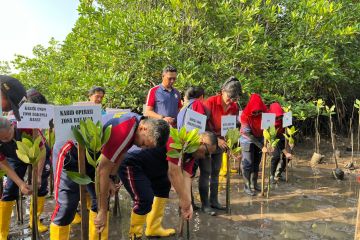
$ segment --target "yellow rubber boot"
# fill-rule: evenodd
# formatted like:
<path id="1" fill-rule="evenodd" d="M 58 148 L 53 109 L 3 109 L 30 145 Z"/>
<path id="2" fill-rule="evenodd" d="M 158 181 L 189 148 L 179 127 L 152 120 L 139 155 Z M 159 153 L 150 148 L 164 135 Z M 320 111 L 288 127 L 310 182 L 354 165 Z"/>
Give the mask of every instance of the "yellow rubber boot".
<path id="1" fill-rule="evenodd" d="M 132 211 L 131 215 L 130 222 L 129 236 L 131 240 L 140 239 L 142 239 L 141 238 L 143 234 L 143 228 L 146 220 L 146 216 L 148 215 L 139 215 L 135 213 Z"/>
<path id="2" fill-rule="evenodd" d="M 167 237 L 175 234 L 175 229 L 164 229 L 161 224 L 164 214 L 165 206 L 168 198 L 164 198 L 154 197 L 154 199 L 151 212 L 147 215 L 146 222 L 146 228 L 145 235 L 148 237 Z"/>
<path id="3" fill-rule="evenodd" d="M 219 174 L 219 176 L 226 176 L 227 172 L 227 153 L 224 152 L 222 156 L 222 163 L 221 168 Z"/>
<path id="4" fill-rule="evenodd" d="M 77 211 L 72 222 L 71 221 L 71 225 L 80 224 L 81 222 L 81 217 Z"/>
<path id="5" fill-rule="evenodd" d="M 70 232 L 70 225 L 63 226 L 59 226 L 53 223 L 51 223 L 50 226 L 50 240 L 69 240 Z"/>
<path id="6" fill-rule="evenodd" d="M 12 210 L 15 203 L 15 201 L 0 201 L 0 240 L 7 240 L 7 236 L 8 237 L 10 223 Z"/>
<path id="7" fill-rule="evenodd" d="M 99 240 L 98 236 L 100 235 L 98 234 L 95 226 L 94 221 L 97 215 L 97 213 L 90 210 L 89 213 L 89 240 Z M 101 232 L 101 240 L 108 240 L 109 220 L 109 212 L 107 215 L 107 221 L 105 229 Z"/>
<path id="8" fill-rule="evenodd" d="M 48 227 L 42 224 L 40 220 L 40 216 L 44 209 L 45 197 L 38 197 L 38 201 L 37 199 L 38 204 L 37 208 L 38 230 L 41 234 L 42 233 L 48 230 Z M 33 198 L 31 198 L 30 207 L 30 216 L 29 225 L 31 229 L 32 227 L 32 221 L 33 217 L 32 212 L 32 204 Z"/>

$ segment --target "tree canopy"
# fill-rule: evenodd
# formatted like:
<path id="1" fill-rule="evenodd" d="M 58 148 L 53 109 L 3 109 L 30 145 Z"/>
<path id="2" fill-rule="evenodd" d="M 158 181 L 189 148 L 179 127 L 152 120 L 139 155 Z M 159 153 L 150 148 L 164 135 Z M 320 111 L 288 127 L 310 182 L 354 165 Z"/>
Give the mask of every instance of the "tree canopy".
<path id="1" fill-rule="evenodd" d="M 296 104 L 305 103 L 320 98 L 342 106 L 337 110 L 345 113 L 346 101 L 353 101 L 360 89 L 360 56 L 359 52 L 360 2 L 353 0 L 223 0 L 218 1 L 206 0 L 151 0 L 147 1 L 133 0 L 81 0 L 78 9 L 80 16 L 72 30 L 62 43 L 51 38 L 49 47 L 35 46 L 33 52 L 35 57 L 30 58 L 18 55 L 11 64 L 18 71 L 17 76 L 29 87 L 37 88 L 46 95 L 49 100 L 57 104 L 65 104 L 86 99 L 85 91 L 95 84 L 106 87 L 106 106 L 140 108 L 144 102 L 149 88 L 160 83 L 162 67 L 169 64 L 176 66 L 178 70 L 178 78 L 175 86 L 181 91 L 192 85 L 200 85 L 205 87 L 207 95 L 216 93 L 225 79 L 233 75 L 239 78 L 247 93 L 256 92 L 262 94 L 267 101 L 274 100 Z M 1 63 L 0 72 L 10 71 L 6 63 Z"/>

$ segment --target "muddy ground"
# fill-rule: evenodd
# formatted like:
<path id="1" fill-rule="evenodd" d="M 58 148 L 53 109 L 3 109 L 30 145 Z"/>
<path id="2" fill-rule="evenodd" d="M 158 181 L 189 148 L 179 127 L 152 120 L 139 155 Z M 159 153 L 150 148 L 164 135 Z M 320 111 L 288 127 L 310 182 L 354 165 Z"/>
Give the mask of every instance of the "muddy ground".
<path id="1" fill-rule="evenodd" d="M 331 169 L 335 168 L 329 149 L 323 151 L 326 156 L 327 163 L 318 165 L 316 170 L 311 168 L 309 163 L 312 153 L 312 144 L 301 143 L 302 147 L 296 147 L 294 160 L 289 171 L 289 183 L 280 182 L 272 187 L 269 198 L 259 196 L 249 197 L 242 192 L 243 184 L 240 176 L 234 172 L 231 177 L 231 215 L 218 211 L 219 216 L 212 217 L 200 212 L 195 212 L 194 217 L 190 222 L 190 239 L 296 239 L 354 239 L 359 184 L 356 180 L 358 169 L 350 171 L 344 169 L 344 164 L 350 161 L 350 152 L 347 153 L 345 143 L 339 147 L 342 156 L 338 165 L 345 170 L 345 181 L 334 180 L 331 176 Z M 131 201 L 126 191 L 122 188 L 120 192 L 121 212 L 121 217 L 111 216 L 109 240 L 128 239 L 129 219 L 131 208 Z M 166 209 L 166 215 L 164 221 L 165 227 L 178 227 L 178 221 L 176 193 L 172 192 L 170 201 Z M 10 239 L 30 239 L 29 231 L 26 224 L 21 225 L 17 224 L 15 216 L 13 216 L 10 234 Z M 45 224 L 49 224 L 54 204 L 54 200 L 50 196 L 45 211 L 41 217 Z M 79 239 L 80 225 L 74 225 L 71 231 L 71 239 Z M 220 201 L 225 204 L 225 192 L 223 189 L 220 193 Z M 198 206 L 199 198 L 197 190 L 197 181 L 193 181 Z M 49 239 L 49 233 L 42 234 L 43 239 Z M 28 209 L 24 219 L 27 224 L 28 218 Z M 360 156 L 356 155 L 355 160 L 360 160 Z M 166 239 L 177 239 L 177 237 L 171 237 Z M 329 146 L 327 141 L 324 145 Z M 26 199 L 27 205 L 30 200 Z"/>

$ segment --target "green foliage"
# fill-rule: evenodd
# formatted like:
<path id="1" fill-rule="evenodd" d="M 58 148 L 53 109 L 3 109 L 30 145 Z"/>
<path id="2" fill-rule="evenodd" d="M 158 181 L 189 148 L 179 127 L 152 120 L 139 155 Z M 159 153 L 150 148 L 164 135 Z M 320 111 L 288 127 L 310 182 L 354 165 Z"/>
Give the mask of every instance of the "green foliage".
<path id="1" fill-rule="evenodd" d="M 79 172 L 67 171 L 66 172 L 67 176 L 73 181 L 78 184 L 81 185 L 86 185 L 93 182 L 90 177 L 84 174 L 80 174 Z"/>
<path id="2" fill-rule="evenodd" d="M 237 147 L 237 144 L 240 137 L 240 132 L 238 128 L 234 128 L 236 129 L 229 129 L 226 134 L 225 138 L 227 142 L 227 146 L 228 146 L 232 155 L 239 153 L 241 151 L 241 147 Z"/>
<path id="3" fill-rule="evenodd" d="M 354 105 L 355 108 L 359 109 L 360 112 L 360 100 L 358 99 L 356 99 Z"/>
<path id="4" fill-rule="evenodd" d="M 343 101 L 359 92 L 360 86 L 357 82 L 360 76 L 360 57 L 358 53 L 360 20 L 360 6 L 358 1 L 298 0 L 267 0 L 218 1 L 206 0 L 192 1 L 188 0 L 180 1 L 173 0 L 153 1 L 100 0 L 94 1 L 81 0 L 78 8 L 79 19 L 62 44 L 51 38 L 48 47 L 38 45 L 33 48 L 33 58 L 18 55 L 11 64 L 19 72 L 15 75 L 29 87 L 34 87 L 47 94 L 47 98 L 56 104 L 65 104 L 86 99 L 85 91 L 94 85 L 103 85 L 107 90 L 106 105 L 110 107 L 130 107 L 140 109 L 145 100 L 149 88 L 161 82 L 161 68 L 170 63 L 178 68 L 177 88 L 184 90 L 191 85 L 200 85 L 205 87 L 208 95 L 220 91 L 220 83 L 233 74 L 241 80 L 245 92 L 256 92 L 267 96 L 268 100 L 281 99 L 295 103 L 303 100 L 305 105 L 316 96 L 328 102 L 329 98 L 342 96 Z M 294 105 L 293 110 L 301 119 L 309 117 L 306 111 L 297 112 Z"/>
<path id="5" fill-rule="evenodd" d="M 55 132 L 53 131 L 49 131 L 51 130 L 47 129 L 44 134 L 46 139 L 47 145 L 52 149 L 55 142 Z"/>
<path id="6" fill-rule="evenodd" d="M 167 151 L 167 156 L 171 157 L 172 158 L 179 158 L 182 163 L 185 160 L 183 155 L 187 153 L 190 154 L 196 151 L 197 151 L 200 146 L 200 142 L 199 129 L 194 129 L 189 132 L 186 132 L 186 129 L 184 125 L 179 131 L 177 129 L 173 128 L 170 129 L 170 137 L 173 139 L 174 143 L 170 144 L 170 148 L 174 148 L 168 152 Z"/>
<path id="7" fill-rule="evenodd" d="M 80 128 L 74 128 L 73 131 L 74 136 L 77 142 L 85 147 L 85 148 L 93 153 L 96 153 L 100 151 L 102 146 L 109 140 L 111 133 L 111 125 L 109 126 L 103 131 L 103 128 L 101 122 L 97 122 L 96 124 L 92 121 L 90 119 L 86 119 L 86 121 L 80 121 Z"/>
<path id="8" fill-rule="evenodd" d="M 44 147 L 40 148 L 41 138 L 41 136 L 39 136 L 34 140 L 30 139 L 26 137 L 22 137 L 21 141 L 16 141 L 17 148 L 16 153 L 19 159 L 25 163 L 35 165 L 33 164 L 37 164 L 40 159 L 45 157 L 46 153 L 46 148 Z"/>
<path id="9" fill-rule="evenodd" d="M 263 130 L 263 134 L 264 138 L 268 145 L 272 147 L 273 149 L 278 144 L 279 140 L 279 139 L 276 138 L 277 134 L 277 128 L 276 130 L 275 126 L 272 126 L 267 129 L 265 129 Z"/>
<path id="10" fill-rule="evenodd" d="M 296 126 L 291 126 L 293 127 L 288 128 L 290 127 L 286 128 L 286 133 L 284 135 L 285 138 L 287 139 L 290 146 L 293 147 L 295 143 L 295 141 L 293 137 L 298 130 L 294 127 Z"/>
<path id="11" fill-rule="evenodd" d="M 330 107 L 326 105 L 325 107 L 326 115 L 330 117 L 335 114 L 336 114 L 335 109 L 335 105 L 334 105 Z"/>
<path id="12" fill-rule="evenodd" d="M 90 119 L 86 119 L 86 121 L 80 120 L 80 128 L 73 128 L 73 134 L 78 144 L 84 146 L 85 148 L 86 159 L 89 164 L 95 168 L 96 168 L 100 161 L 100 158 L 96 158 L 97 154 L 101 149 L 104 144 L 106 144 L 110 137 L 111 133 L 111 125 L 104 130 L 101 122 L 97 122 L 96 124 L 92 121 Z M 77 172 L 71 172 L 67 171 L 68 177 L 73 181 L 81 185 L 85 185 L 91 182 L 91 179 L 86 175 L 81 174 Z M 98 185 L 96 185 L 96 192 L 98 192 Z M 91 152 L 93 155 L 92 157 Z"/>
<path id="13" fill-rule="evenodd" d="M 0 169 L 0 178 L 4 177 L 6 174 L 4 170 Z"/>

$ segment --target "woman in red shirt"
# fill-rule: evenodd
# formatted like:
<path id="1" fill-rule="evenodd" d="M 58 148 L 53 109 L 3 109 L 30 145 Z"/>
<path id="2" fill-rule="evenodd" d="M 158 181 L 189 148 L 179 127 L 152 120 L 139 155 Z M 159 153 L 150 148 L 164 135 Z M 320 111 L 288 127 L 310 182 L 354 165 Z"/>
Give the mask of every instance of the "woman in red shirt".
<path id="1" fill-rule="evenodd" d="M 225 139 L 221 135 L 221 116 L 230 115 L 238 115 L 239 109 L 237 102 L 241 93 L 241 85 L 239 81 L 236 77 L 230 77 L 222 86 L 220 93 L 214 96 L 209 97 L 205 102 L 205 107 L 208 112 L 209 128 L 218 136 L 218 148 L 216 152 L 211 155 L 211 161 L 201 160 L 199 162 L 200 171 L 199 186 L 199 191 L 202 204 L 202 211 L 211 215 L 215 215 L 215 212 L 210 208 L 221 210 L 225 210 L 225 208 L 219 204 L 218 197 L 219 172 L 221 167 L 222 153 L 228 149 Z M 210 202 L 209 199 L 209 180 L 210 182 Z"/>

